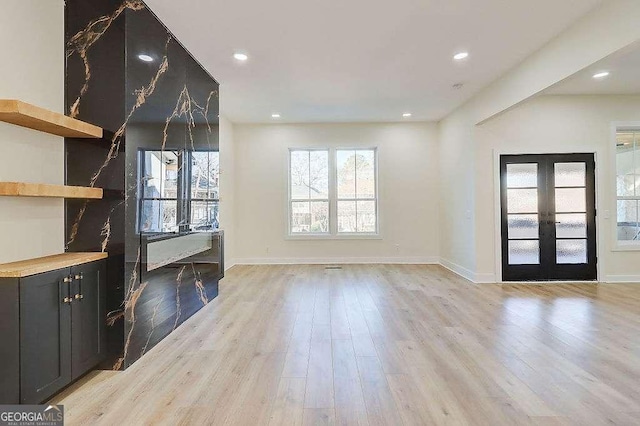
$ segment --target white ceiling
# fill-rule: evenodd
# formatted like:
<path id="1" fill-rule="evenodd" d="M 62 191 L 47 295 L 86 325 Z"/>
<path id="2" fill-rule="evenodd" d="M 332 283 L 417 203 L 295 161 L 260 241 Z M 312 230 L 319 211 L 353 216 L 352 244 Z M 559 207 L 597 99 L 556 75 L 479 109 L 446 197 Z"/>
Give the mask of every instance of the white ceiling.
<path id="1" fill-rule="evenodd" d="M 150 7 L 177 37 L 222 85 L 221 112 L 233 122 L 270 122 L 273 111 L 280 113 L 284 122 L 397 121 L 406 110 L 413 113 L 411 120 L 438 120 L 541 47 L 577 19 L 605 0 L 248 0 L 223 1 L 211 0 L 145 0 Z M 463 64 L 453 62 L 452 54 L 467 49 L 471 55 Z M 249 60 L 241 65 L 231 57 L 238 50 L 248 53 Z M 457 83 L 465 83 L 459 91 L 451 87 Z"/>
<path id="2" fill-rule="evenodd" d="M 565 95 L 633 95 L 640 94 L 640 43 L 634 43 L 633 45 L 614 54 L 588 67 L 548 89 L 544 94 Z M 611 72 L 608 77 L 601 79 L 594 79 L 592 75 L 604 71 Z"/>

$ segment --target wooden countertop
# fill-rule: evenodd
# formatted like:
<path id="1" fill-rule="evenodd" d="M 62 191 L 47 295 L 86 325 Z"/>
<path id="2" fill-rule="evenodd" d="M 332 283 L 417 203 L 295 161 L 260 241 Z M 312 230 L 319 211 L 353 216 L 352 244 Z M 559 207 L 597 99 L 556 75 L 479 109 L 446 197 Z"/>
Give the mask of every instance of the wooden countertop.
<path id="1" fill-rule="evenodd" d="M 2 264 L 0 264 L 0 278 L 15 278 L 24 277 L 54 270 L 77 265 L 103 259 L 108 257 L 107 253 L 92 252 L 92 253 L 85 252 L 69 253 L 71 252 L 20 261 Z"/>

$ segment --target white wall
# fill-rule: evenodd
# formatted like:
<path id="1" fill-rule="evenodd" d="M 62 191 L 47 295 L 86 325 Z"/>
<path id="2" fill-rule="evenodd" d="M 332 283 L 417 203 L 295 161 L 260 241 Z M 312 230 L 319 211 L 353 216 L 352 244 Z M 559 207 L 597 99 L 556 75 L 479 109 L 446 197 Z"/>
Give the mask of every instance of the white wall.
<path id="1" fill-rule="evenodd" d="M 531 100 L 477 127 L 475 136 L 477 161 L 475 171 L 476 203 L 475 207 L 477 276 L 490 277 L 498 272 L 495 242 L 499 231 L 496 227 L 495 193 L 499 190 L 493 182 L 497 173 L 494 153 L 512 153 L 595 152 L 597 164 L 597 208 L 600 213 L 597 218 L 599 254 L 603 275 L 600 279 L 604 281 L 640 281 L 640 251 L 630 252 L 620 252 L 612 251 L 615 238 L 612 222 L 616 220 L 615 211 L 615 172 L 612 148 L 615 144 L 611 137 L 611 123 L 617 121 L 640 121 L 640 96 L 543 96 Z M 605 211 L 609 211 L 610 219 L 605 219 Z"/>
<path id="2" fill-rule="evenodd" d="M 618 51 L 634 44 L 640 39 L 640 2 L 636 0 L 607 0 L 568 28 L 562 33 L 509 72 L 484 89 L 468 103 L 473 123 L 477 124 L 522 102 L 579 71 L 584 69 Z"/>
<path id="3" fill-rule="evenodd" d="M 219 119 L 220 125 L 219 130 L 220 168 L 220 227 L 225 231 L 225 268 L 227 269 L 233 266 L 234 262 L 236 248 L 236 217 L 235 208 L 236 202 L 235 175 L 236 171 L 235 166 L 236 158 L 235 154 L 234 131 L 234 125 L 228 120 L 221 115 Z"/>
<path id="4" fill-rule="evenodd" d="M 438 261 L 438 176 L 437 125 L 421 123 L 378 123 L 374 124 L 234 125 L 236 165 L 236 239 L 235 254 L 237 263 L 302 262 L 337 262 L 341 261 L 364 262 L 408 262 L 425 263 Z M 287 208 L 287 179 L 288 147 L 367 147 L 378 146 L 379 174 L 379 198 L 381 239 L 349 240 L 286 240 Z"/>
<path id="5" fill-rule="evenodd" d="M 440 189 L 440 245 L 439 249 L 442 264 L 469 279 L 476 280 L 474 274 L 476 269 L 475 250 L 475 224 L 474 220 L 475 210 L 474 202 L 475 196 L 474 176 L 475 160 L 474 128 L 468 109 L 463 108 L 453 113 L 439 124 L 439 134 L 440 154 L 439 163 L 440 177 L 439 181 Z"/>
<path id="6" fill-rule="evenodd" d="M 636 24 L 640 18 L 640 3 L 636 0 L 608 0 L 574 24 L 520 64 L 490 85 L 453 112 L 439 123 L 441 151 L 439 166 L 442 172 L 442 188 L 440 194 L 440 215 L 442 219 L 440 239 L 441 260 L 444 265 L 473 281 L 482 282 L 493 282 L 495 278 L 494 268 L 489 266 L 493 252 L 487 250 L 486 232 L 487 216 L 492 216 L 492 210 L 478 209 L 476 204 L 481 203 L 494 181 L 484 179 L 483 174 L 491 164 L 486 162 L 486 156 L 479 160 L 476 124 L 483 123 L 524 103 L 547 88 L 609 55 L 633 45 L 640 39 L 640 27 Z M 557 124 L 561 126 L 561 117 L 555 117 Z"/>
<path id="7" fill-rule="evenodd" d="M 2 55 L 2 65 L 0 69 L 0 99 L 20 99 L 59 112 L 63 112 L 64 86 L 64 0 L 4 0 L 0 17 L 0 51 Z M 48 199 L 0 197 L 0 263 L 64 252 L 64 212 L 62 199 Z M 19 181 L 64 184 L 63 138 L 0 122 L 0 181 Z"/>

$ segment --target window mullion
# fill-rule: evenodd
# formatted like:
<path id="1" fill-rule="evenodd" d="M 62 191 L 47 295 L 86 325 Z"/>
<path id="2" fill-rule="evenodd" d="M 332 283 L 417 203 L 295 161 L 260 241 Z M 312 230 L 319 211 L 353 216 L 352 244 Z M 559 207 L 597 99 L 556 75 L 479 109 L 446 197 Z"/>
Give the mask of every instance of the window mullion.
<path id="1" fill-rule="evenodd" d="M 337 207 L 338 209 L 337 200 L 337 151 L 333 148 L 328 151 L 329 169 L 328 168 L 329 179 L 329 199 L 330 223 L 329 229 L 331 235 L 337 235 Z"/>
<path id="2" fill-rule="evenodd" d="M 638 169 L 638 162 L 637 164 L 638 158 L 638 132 L 634 132 L 633 158 L 634 186 L 634 195 L 640 195 L 640 194 L 637 194 L 637 191 L 636 180 L 638 177 L 636 176 L 636 172 Z"/>
<path id="3" fill-rule="evenodd" d="M 310 155 L 311 151 L 309 150 L 307 151 L 308 161 L 308 174 L 307 178 L 308 182 L 308 199 L 310 203 L 311 197 L 311 162 Z"/>
<path id="4" fill-rule="evenodd" d="M 358 202 L 357 204 L 358 196 L 358 187 L 357 164 L 357 150 L 354 150 L 354 192 L 355 200 L 354 204 L 355 208 L 355 217 L 356 233 L 357 233 L 359 229 L 358 222 Z"/>

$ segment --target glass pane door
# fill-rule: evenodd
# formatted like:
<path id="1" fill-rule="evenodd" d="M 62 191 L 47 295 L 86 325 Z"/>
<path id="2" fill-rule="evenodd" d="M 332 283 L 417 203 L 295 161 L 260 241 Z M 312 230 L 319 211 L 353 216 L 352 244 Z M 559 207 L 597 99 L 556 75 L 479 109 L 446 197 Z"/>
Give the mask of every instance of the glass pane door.
<path id="1" fill-rule="evenodd" d="M 595 162 L 592 154 L 551 154 L 545 155 L 501 156 L 501 194 L 503 279 L 508 281 L 529 280 L 591 280 L 596 278 L 595 229 Z"/>
<path id="2" fill-rule="evenodd" d="M 584 264 L 588 263 L 587 254 L 587 213 L 586 182 L 586 162 L 574 162 L 572 163 L 554 163 L 555 191 L 555 223 L 556 245 L 556 264 Z"/>
<path id="3" fill-rule="evenodd" d="M 506 165 L 507 193 L 507 217 L 508 227 L 507 231 L 508 243 L 508 261 L 510 265 L 540 264 L 538 197 L 538 163 L 518 163 Z"/>

